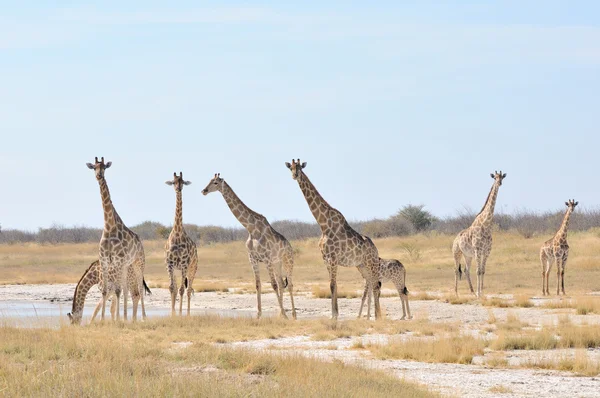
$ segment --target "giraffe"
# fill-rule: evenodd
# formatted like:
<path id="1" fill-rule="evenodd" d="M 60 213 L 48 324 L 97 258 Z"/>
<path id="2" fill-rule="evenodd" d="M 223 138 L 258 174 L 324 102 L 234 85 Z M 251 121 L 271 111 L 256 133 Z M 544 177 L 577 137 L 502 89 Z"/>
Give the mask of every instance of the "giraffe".
<path id="1" fill-rule="evenodd" d="M 557 266 L 557 295 L 559 295 L 561 286 L 563 295 L 565 295 L 564 282 L 564 274 L 569 251 L 569 246 L 567 240 L 567 231 L 570 218 L 575 208 L 579 204 L 573 199 L 565 202 L 567 209 L 563 220 L 560 227 L 554 237 L 544 243 L 540 250 L 540 257 L 542 269 L 542 285 L 543 295 L 549 295 L 549 274 L 553 264 L 555 262 Z"/>
<path id="2" fill-rule="evenodd" d="M 173 174 L 173 180 L 166 181 L 166 184 L 174 187 L 176 194 L 176 207 L 174 224 L 165 246 L 166 258 L 165 260 L 170 279 L 170 286 L 172 315 L 175 315 L 175 304 L 177 292 L 177 283 L 174 274 L 174 270 L 181 270 L 182 274 L 182 281 L 179 290 L 180 299 L 179 314 L 182 315 L 183 298 L 184 290 L 187 289 L 187 315 L 190 316 L 190 304 L 191 296 L 194 291 L 192 287 L 193 281 L 196 273 L 198 260 L 197 249 L 195 243 L 187 234 L 183 226 L 182 215 L 182 190 L 184 185 L 190 185 L 191 181 L 184 181 L 182 171 L 178 177 L 176 173 Z"/>
<path id="3" fill-rule="evenodd" d="M 481 297 L 483 290 L 484 278 L 486 263 L 492 247 L 492 237 L 493 215 L 498 192 L 506 173 L 497 172 L 490 174 L 494 182 L 483 207 L 470 227 L 458 233 L 454 241 L 452 247 L 455 263 L 455 292 L 458 296 L 458 280 L 462 278 L 462 271 L 460 261 L 463 255 L 466 261 L 465 270 L 470 290 L 474 293 L 470 277 L 470 269 L 472 260 L 474 257 L 477 264 L 477 289 L 476 296 Z"/>
<path id="4" fill-rule="evenodd" d="M 407 295 L 409 294 L 405 284 L 406 280 L 406 272 L 405 268 L 401 262 L 395 259 L 381 259 L 380 257 L 379 262 L 380 266 L 379 271 L 380 282 L 392 281 L 397 289 L 401 301 L 403 314 L 401 320 L 406 319 L 408 312 L 408 319 L 412 319 Z M 363 307 L 368 293 L 367 319 L 370 319 L 370 312 L 372 291 L 368 289 L 368 285 L 366 282 L 363 294 L 360 308 L 358 318 L 361 318 Z"/>
<path id="5" fill-rule="evenodd" d="M 78 325 L 81 323 L 85 299 L 89 290 L 95 285 L 98 284 L 99 289 L 102 293 L 103 285 L 101 274 L 101 268 L 99 260 L 96 260 L 88 267 L 80 279 L 76 286 L 73 301 L 71 313 L 67 314 L 71 324 Z M 128 281 L 133 302 L 139 301 L 140 295 L 133 270 L 131 267 L 128 273 Z M 100 300 L 95 308 L 91 321 L 93 322 L 102 305 L 102 300 Z M 116 300 L 113 299 L 111 303 L 111 319 L 115 319 Z M 150 294 L 152 293 L 143 279 L 143 286 L 146 293 Z M 108 278 L 113 279 L 118 275 L 114 274 Z M 146 316 L 143 308 L 143 316 Z"/>
<path id="6" fill-rule="evenodd" d="M 369 237 L 360 234 L 350 227 L 342 213 L 327 203 L 303 171 L 307 164 L 292 159 L 292 163 L 286 162 L 286 167 L 291 170 L 292 178 L 297 181 L 313 215 L 321 228 L 322 234 L 319 243 L 320 250 L 324 261 L 326 263 L 330 278 L 330 287 L 332 298 L 332 319 L 337 319 L 339 314 L 337 299 L 337 276 L 338 266 L 347 267 L 356 267 L 367 282 L 369 289 L 374 289 L 375 313 L 376 320 L 381 316 L 379 301 L 381 283 L 379 279 L 379 257 L 377 248 Z"/>
<path id="7" fill-rule="evenodd" d="M 260 261 L 265 264 L 274 290 L 277 295 L 280 308 L 280 315 L 287 320 L 287 316 L 283 304 L 283 290 L 287 287 L 290 295 L 293 319 L 296 319 L 296 312 L 294 303 L 292 275 L 293 267 L 293 250 L 287 239 L 273 228 L 264 216 L 252 210 L 242 202 L 232 189 L 219 174 L 215 174 L 202 193 L 206 195 L 219 190 L 233 214 L 249 233 L 246 245 L 251 265 L 254 273 L 257 296 L 258 319 L 262 316 L 261 295 L 261 287 L 259 267 Z"/>
<path id="8" fill-rule="evenodd" d="M 107 183 L 104 176 L 106 170 L 111 166 L 112 162 L 104 163 L 104 156 L 99 162 L 96 156 L 94 164 L 90 163 L 86 164 L 88 168 L 94 170 L 96 178 L 99 184 L 104 216 L 104 227 L 99 246 L 99 259 L 101 267 L 101 277 L 103 282 L 101 319 L 104 320 L 106 302 L 109 291 L 114 291 L 117 298 L 116 311 L 117 320 L 119 320 L 119 301 L 122 289 L 124 293 L 124 319 L 127 320 L 127 306 L 128 284 L 126 278 L 130 267 L 134 268 L 135 276 L 138 286 L 138 291 L 142 291 L 143 276 L 145 265 L 145 257 L 143 247 L 140 238 L 124 224 L 113 205 Z M 133 302 L 133 320 L 137 319 L 137 302 Z M 120 276 L 110 281 L 109 276 L 112 272 L 117 272 Z M 145 314 L 143 294 L 141 296 L 142 313 Z"/>

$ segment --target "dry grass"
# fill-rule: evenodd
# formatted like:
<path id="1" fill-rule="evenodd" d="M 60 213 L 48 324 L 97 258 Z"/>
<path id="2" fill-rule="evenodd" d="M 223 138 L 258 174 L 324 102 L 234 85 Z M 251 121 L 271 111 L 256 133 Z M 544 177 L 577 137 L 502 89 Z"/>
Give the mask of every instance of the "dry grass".
<path id="1" fill-rule="evenodd" d="M 295 397 L 316 396 L 347 396 L 349 390 L 358 396 L 392 396 L 401 391 L 406 397 L 429 397 L 434 395 L 415 385 L 380 372 L 334 363 L 325 363 L 297 356 L 270 355 L 220 347 L 205 343 L 199 325 L 205 326 L 209 321 L 194 318 L 179 320 L 172 327 L 163 321 L 152 321 L 142 324 L 106 324 L 83 328 L 63 327 L 57 330 L 0 328 L 0 391 L 3 396 L 237 396 Z M 237 321 L 229 321 L 220 324 L 224 334 Z M 247 326 L 247 321 L 240 320 L 234 329 L 242 329 Z M 187 342 L 186 347 L 176 346 L 175 342 Z"/>
<path id="2" fill-rule="evenodd" d="M 513 392 L 510 388 L 503 385 L 498 385 L 491 387 L 488 391 L 495 394 L 510 394 Z"/>
<path id="3" fill-rule="evenodd" d="M 367 348 L 374 353 L 375 356 L 381 359 L 403 359 L 423 362 L 440 363 L 448 363 L 471 364 L 474 355 L 483 355 L 483 351 L 486 345 L 485 341 L 469 336 L 461 336 L 459 337 L 444 337 L 432 339 L 414 338 L 393 342 L 383 345 L 376 344 L 368 345 Z"/>
<path id="4" fill-rule="evenodd" d="M 600 297 L 583 296 L 571 299 L 562 299 L 558 301 L 551 301 L 544 304 L 544 308 L 557 309 L 575 309 L 578 315 L 586 315 L 591 313 L 596 314 L 600 314 Z"/>
<path id="5" fill-rule="evenodd" d="M 331 299 L 331 291 L 329 287 L 323 287 L 319 285 L 314 285 L 312 291 L 313 297 L 323 299 Z M 342 290 L 338 288 L 337 292 L 338 298 L 344 298 L 348 299 L 357 298 L 362 298 L 362 293 L 355 290 Z"/>
<path id="6" fill-rule="evenodd" d="M 556 360 L 530 361 L 522 366 L 526 367 L 544 369 L 551 369 L 572 372 L 582 376 L 590 376 L 592 377 L 600 375 L 600 364 L 596 361 L 590 360 L 586 352 L 579 350 L 576 353 L 574 358 L 566 357 L 560 358 Z"/>
<path id="7" fill-rule="evenodd" d="M 0 245 L 0 284 L 17 283 L 75 283 L 89 264 L 97 258 L 98 247 L 96 243 L 45 245 L 34 244 Z M 419 261 L 410 263 L 407 267 L 408 291 L 439 291 L 445 293 L 453 290 L 454 280 L 454 264 L 450 248 L 454 235 L 431 234 L 381 239 L 375 239 L 381 257 L 409 262 L 406 251 L 403 247 L 412 246 L 421 253 Z M 538 253 L 540 244 L 546 238 L 524 239 L 518 233 L 496 232 L 494 236 L 494 245 L 486 270 L 486 294 L 508 293 L 523 294 L 538 292 L 541 279 Z M 253 274 L 247 258 L 244 241 L 198 247 L 199 267 L 195 283 L 210 282 L 224 283 L 226 287 L 245 287 L 252 291 Z M 600 290 L 600 280 L 597 276 L 597 265 L 600 261 L 600 240 L 594 231 L 584 233 L 576 232 L 569 235 L 571 250 L 565 281 L 568 292 L 573 295 Z M 323 264 L 316 237 L 305 240 L 291 242 L 297 253 L 294 270 L 294 286 L 301 291 L 310 292 L 314 283 L 326 286 L 329 280 L 327 269 Z M 144 241 L 147 262 L 146 269 L 146 280 L 152 284 L 168 285 L 168 276 L 164 266 L 164 241 Z M 356 269 L 340 267 L 338 271 L 338 286 L 345 291 L 362 291 L 363 280 Z M 459 296 L 471 297 L 466 281 L 459 281 Z M 263 280 L 267 280 L 263 267 Z"/>

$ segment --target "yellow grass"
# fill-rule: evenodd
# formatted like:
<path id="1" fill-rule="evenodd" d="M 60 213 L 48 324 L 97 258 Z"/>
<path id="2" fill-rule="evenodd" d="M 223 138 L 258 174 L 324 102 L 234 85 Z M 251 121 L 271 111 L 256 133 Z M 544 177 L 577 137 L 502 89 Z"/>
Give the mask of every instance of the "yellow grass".
<path id="1" fill-rule="evenodd" d="M 600 373 L 600 364 L 596 361 L 590 360 L 586 352 L 579 350 L 575 353 L 575 358 L 565 357 L 554 360 L 532 361 L 524 364 L 525 367 L 566 371 L 573 372 L 582 376 L 598 376 Z"/>
<path id="2" fill-rule="evenodd" d="M 46 245 L 32 244 L 0 245 L 0 284 L 17 283 L 75 283 L 89 264 L 97 258 L 97 243 L 77 244 Z M 454 235 L 432 234 L 380 239 L 375 239 L 381 258 L 396 258 L 406 263 L 408 291 L 429 291 L 453 294 L 454 280 L 454 263 L 450 249 Z M 485 281 L 485 294 L 511 293 L 532 295 L 540 293 L 541 275 L 538 253 L 539 247 L 546 237 L 541 236 L 537 239 L 523 239 L 518 233 L 496 232 L 494 236 L 494 246 L 487 263 Z M 239 287 L 254 291 L 254 277 L 248 261 L 244 241 L 199 247 L 199 267 L 194 284 L 211 283 L 224 284 L 225 288 Z M 600 241 L 595 231 L 582 233 L 574 232 L 569 235 L 570 252 L 569 263 L 565 276 L 566 291 L 572 295 L 600 291 L 600 280 L 597 266 L 600 262 Z M 296 251 L 294 271 L 294 285 L 299 291 L 310 292 L 315 284 L 319 285 L 324 291 L 328 290 L 329 277 L 318 247 L 318 239 L 310 239 L 291 242 Z M 146 279 L 152 285 L 168 286 L 168 277 L 164 264 L 164 241 L 144 241 L 147 262 Z M 338 288 L 344 292 L 361 292 L 363 285 L 362 277 L 355 268 L 340 267 L 338 271 Z M 406 250 L 407 245 L 420 251 L 420 261 L 410 262 Z M 471 300 L 472 296 L 464 279 L 459 282 L 459 295 Z M 268 278 L 262 267 L 262 279 L 267 289 Z M 471 279 L 476 279 L 475 272 L 471 270 Z M 555 281 L 551 273 L 551 286 Z"/>
<path id="3" fill-rule="evenodd" d="M 347 396 L 349 391 L 358 396 L 397 396 L 400 390 L 405 397 L 430 397 L 435 395 L 422 388 L 381 372 L 336 363 L 326 363 L 297 356 L 270 355 L 226 348 L 205 343 L 203 335 L 197 327 L 217 318 L 193 319 L 177 320 L 172 328 L 163 320 L 152 321 L 142 324 L 109 324 L 83 328 L 75 327 L 63 327 L 57 330 L 45 329 L 17 329 L 0 326 L 0 395 L 5 396 L 146 396 L 152 397 L 175 396 L 263 396 L 268 397 Z M 235 321 L 228 321 L 220 324 L 221 331 L 226 333 Z M 238 330 L 248 325 L 246 320 L 239 320 Z M 176 344 L 184 342 L 185 346 Z"/>
<path id="4" fill-rule="evenodd" d="M 483 340 L 468 336 L 462 336 L 458 337 L 444 337 L 432 339 L 412 338 L 389 343 L 385 345 L 373 344 L 366 347 L 373 352 L 375 356 L 381 359 L 402 359 L 426 362 L 449 363 L 470 364 L 474 355 L 483 355 L 483 350 L 487 344 Z"/>

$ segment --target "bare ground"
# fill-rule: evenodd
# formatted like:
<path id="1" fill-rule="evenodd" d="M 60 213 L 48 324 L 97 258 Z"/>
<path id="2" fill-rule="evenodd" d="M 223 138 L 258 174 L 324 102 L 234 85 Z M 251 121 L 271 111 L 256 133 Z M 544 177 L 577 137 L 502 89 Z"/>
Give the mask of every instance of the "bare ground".
<path id="1" fill-rule="evenodd" d="M 492 368 L 485 366 L 486 356 L 476 357 L 471 365 L 428 363 L 400 360 L 381 360 L 374 358 L 369 351 L 353 349 L 352 345 L 359 339 L 365 344 L 374 343 L 384 344 L 389 338 L 402 338 L 403 335 L 371 335 L 328 341 L 313 341 L 310 336 L 299 336 L 274 339 L 230 343 L 229 345 L 286 354 L 297 354 L 320 358 L 324 360 L 339 360 L 371 368 L 382 369 L 408 380 L 420 382 L 446 395 L 471 397 L 518 396 L 534 396 L 539 397 L 568 395 L 582 397 L 597 397 L 600 390 L 600 377 L 579 377 L 569 372 L 515 368 L 525 362 L 534 360 L 555 359 L 574 355 L 575 350 L 521 351 L 502 352 L 509 363 L 507 368 Z M 533 298 L 534 308 L 499 308 L 485 307 L 477 303 L 472 304 L 452 305 L 439 300 L 411 301 L 411 309 L 416 319 L 425 319 L 433 323 L 449 323 L 457 325 L 457 332 L 474 334 L 486 338 L 493 334 L 488 323 L 491 315 L 501 322 L 513 315 L 534 328 L 558 324 L 560 318 L 568 315 L 572 323 L 600 324 L 600 315 L 576 315 L 573 309 L 549 309 L 540 307 L 547 299 Z M 0 313 L 4 318 L 18 316 L 24 307 L 14 313 L 7 307 L 8 303 L 51 304 L 69 310 L 74 288 L 73 284 L 51 285 L 0 285 Z M 256 312 L 256 295 L 225 292 L 196 293 L 192 300 L 192 314 L 221 313 L 227 316 L 253 316 Z M 330 316 L 330 299 L 314 299 L 310 293 L 295 295 L 298 318 L 321 318 Z M 170 307 L 170 295 L 167 289 L 153 288 L 153 295 L 145 297 L 148 312 L 158 315 L 168 314 Z M 339 299 L 340 319 L 352 319 L 356 317 L 361 299 Z M 401 307 L 399 299 L 395 297 L 381 298 L 382 305 L 388 318 L 397 319 L 401 316 Z M 274 293 L 263 293 L 263 315 L 274 315 L 278 313 L 277 302 Z M 88 298 L 87 315 L 100 298 L 98 290 L 93 287 Z M 588 357 L 595 361 L 600 361 L 600 350 L 587 350 Z M 289 297 L 286 292 L 285 301 L 289 313 Z M 403 321 L 408 326 L 411 321 Z"/>

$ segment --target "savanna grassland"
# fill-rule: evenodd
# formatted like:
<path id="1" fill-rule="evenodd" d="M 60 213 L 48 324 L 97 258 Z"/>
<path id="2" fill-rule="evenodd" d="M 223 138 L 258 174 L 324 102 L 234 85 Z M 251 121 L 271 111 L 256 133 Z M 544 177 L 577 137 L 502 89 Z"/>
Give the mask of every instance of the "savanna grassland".
<path id="1" fill-rule="evenodd" d="M 97 259 L 97 243 L 46 245 L 27 243 L 23 244 L 0 245 L 0 284 L 75 283 L 91 262 Z M 407 268 L 407 285 L 410 291 L 432 291 L 446 293 L 453 289 L 454 261 L 450 252 L 454 235 L 433 233 L 374 240 L 382 258 L 398 258 Z M 538 294 L 541 287 L 541 268 L 539 258 L 539 247 L 549 236 L 524 239 L 520 234 L 508 232 L 495 232 L 493 247 L 486 270 L 486 293 L 505 294 Z M 244 241 L 216 244 L 198 247 L 199 261 L 196 283 L 200 291 L 206 283 L 209 287 L 239 287 L 254 291 L 253 275 L 247 256 Z M 600 290 L 600 230 L 569 233 L 570 252 L 565 279 L 567 294 L 577 294 Z M 328 290 L 328 275 L 318 248 L 318 238 L 291 242 L 295 252 L 294 283 L 297 289 L 311 291 L 314 285 L 320 285 Z M 145 277 L 151 286 L 168 287 L 168 277 L 164 265 L 164 241 L 144 241 L 146 256 L 146 266 Z M 355 269 L 340 268 L 338 278 L 340 290 L 359 289 L 362 285 L 361 277 Z M 556 274 L 551 272 L 550 288 L 552 292 Z M 466 293 L 466 284 L 463 280 L 459 285 L 461 292 Z M 473 268 L 470 274 L 473 280 L 477 276 Z M 261 278 L 266 282 L 266 271 Z"/>
<path id="2" fill-rule="evenodd" d="M 454 268 L 451 250 L 453 235 L 433 233 L 374 240 L 382 258 L 398 258 L 406 267 L 410 304 L 415 320 L 399 321 L 400 303 L 390 284 L 384 284 L 384 320 L 372 321 L 354 319 L 358 311 L 362 281 L 356 269 L 341 269 L 338 276 L 343 319 L 336 322 L 325 319 L 330 310 L 328 273 L 320 257 L 317 238 L 291 242 L 296 254 L 293 283 L 297 292 L 298 321 L 288 321 L 274 317 L 259 319 L 193 316 L 188 319 L 158 317 L 137 323 L 108 322 L 77 327 L 67 326 L 18 329 L 6 322 L 0 328 L 0 394 L 10 396 L 132 395 L 137 396 L 393 396 L 424 397 L 438 394 L 482 396 L 520 396 L 526 392 L 542 395 L 556 373 L 565 379 L 555 392 L 566 393 L 575 389 L 583 396 L 592 396 L 599 386 L 595 377 L 600 373 L 600 296 L 593 294 L 600 292 L 600 230 L 569 233 L 570 253 L 565 276 L 566 297 L 555 297 L 556 272 L 551 272 L 550 298 L 541 298 L 541 268 L 537 252 L 546 235 L 527 239 L 516 233 L 496 231 L 485 278 L 485 298 L 477 299 L 470 294 L 465 280 L 459 282 L 459 298 L 453 294 Z M 74 284 L 97 255 L 96 243 L 50 245 L 28 244 L 0 245 L 0 285 L 22 284 L 18 287 L 24 289 L 33 284 Z M 197 292 L 192 301 L 220 303 L 222 308 L 242 302 L 249 310 L 255 306 L 253 275 L 247 259 L 244 241 L 199 246 L 199 266 L 194 285 Z M 154 291 L 154 304 L 167 297 L 168 278 L 163 263 L 163 241 L 145 241 L 147 281 Z M 263 267 L 262 274 L 264 305 L 276 305 Z"/>

